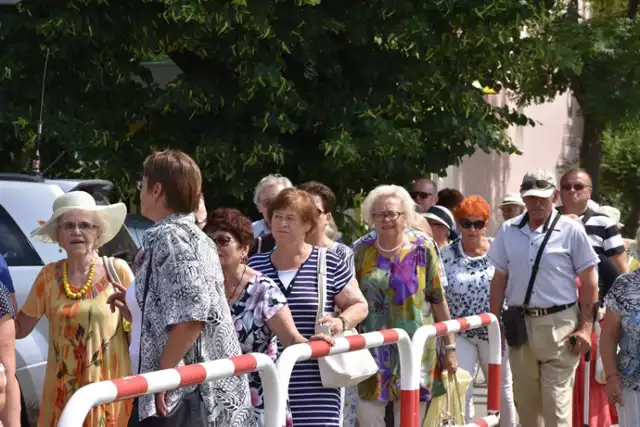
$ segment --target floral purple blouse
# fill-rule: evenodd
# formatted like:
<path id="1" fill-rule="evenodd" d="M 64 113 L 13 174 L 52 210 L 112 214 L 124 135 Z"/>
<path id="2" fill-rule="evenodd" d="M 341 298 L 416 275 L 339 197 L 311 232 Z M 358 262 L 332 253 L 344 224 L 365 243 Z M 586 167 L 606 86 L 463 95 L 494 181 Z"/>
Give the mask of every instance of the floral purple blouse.
<path id="1" fill-rule="evenodd" d="M 238 338 L 243 354 L 254 352 L 267 354 L 275 363 L 277 355 L 277 336 L 267 327 L 267 322 L 283 307 L 287 304 L 286 298 L 274 281 L 264 275 L 258 274 L 252 277 L 237 301 L 231 308 L 231 312 Z M 257 426 L 262 427 L 264 423 L 264 413 L 263 390 L 259 373 L 250 374 L 249 381 L 251 396 L 251 402 L 254 408 Z"/>

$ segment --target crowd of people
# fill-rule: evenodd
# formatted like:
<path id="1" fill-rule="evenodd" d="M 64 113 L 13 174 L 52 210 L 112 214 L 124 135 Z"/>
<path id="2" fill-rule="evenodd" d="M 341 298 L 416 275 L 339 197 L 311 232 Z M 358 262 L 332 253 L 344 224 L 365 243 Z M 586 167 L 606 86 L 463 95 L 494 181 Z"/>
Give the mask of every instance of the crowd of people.
<path id="1" fill-rule="evenodd" d="M 417 179 L 408 190 L 398 185 L 379 185 L 368 194 L 359 210 L 370 231 L 347 247 L 335 225 L 336 194 L 326 185 L 313 181 L 294 186 L 288 178 L 269 174 L 257 184 L 253 200 L 263 219 L 253 222 L 237 209 L 219 207 L 208 213 L 202 193 L 202 177 L 198 165 L 185 153 L 168 150 L 152 153 L 144 162 L 139 184 L 141 213 L 155 223 L 146 233 L 132 267 L 122 260 L 98 256 L 99 248 L 113 238 L 123 225 L 127 208 L 121 203 L 98 207 L 91 195 L 77 190 L 56 199 L 51 218 L 37 230 L 37 237 L 60 246 L 67 258 L 43 267 L 22 307 L 16 308 L 10 279 L 0 264 L 0 371 L 5 380 L 0 397 L 0 421 L 8 427 L 20 425 L 20 399 L 15 373 L 14 339 L 26 338 L 43 315 L 49 320 L 49 354 L 38 426 L 55 426 L 70 396 L 85 384 L 254 352 L 265 353 L 275 361 L 285 347 L 318 339 L 333 345 L 335 335 L 356 327 L 360 333 L 400 327 L 412 335 L 420 326 L 490 311 L 501 319 L 504 338 L 500 418 L 500 426 L 610 426 L 619 421 L 622 427 L 640 426 L 640 271 L 629 272 L 630 264 L 614 211 L 591 203 L 591 180 L 583 169 L 568 170 L 557 183 L 554 174 L 536 169 L 523 177 L 519 192 L 507 194 L 498 208 L 504 221 L 493 237 L 487 229 L 494 210 L 480 195 L 464 195 L 453 189 L 439 190 L 434 180 Z M 85 426 L 199 425 L 264 426 L 264 395 L 259 375 L 250 374 L 97 406 L 90 411 Z M 400 374 L 399 354 L 393 345 L 370 350 L 379 371 L 353 388 L 325 388 L 317 360 L 296 363 L 290 382 L 286 424 L 296 426 L 371 427 L 399 425 Z M 487 330 L 480 328 L 427 341 L 420 364 L 420 414 L 424 420 L 432 399 L 445 393 L 440 372 L 456 373 L 458 366 L 474 376 L 480 368 L 487 376 L 489 347 Z M 595 362 L 587 373 L 580 355 L 588 352 L 601 359 L 606 381 L 596 382 Z M 593 377 L 590 398 L 590 420 L 583 420 L 583 376 Z M 467 423 L 474 418 L 473 383 L 466 393 L 464 418 Z"/>

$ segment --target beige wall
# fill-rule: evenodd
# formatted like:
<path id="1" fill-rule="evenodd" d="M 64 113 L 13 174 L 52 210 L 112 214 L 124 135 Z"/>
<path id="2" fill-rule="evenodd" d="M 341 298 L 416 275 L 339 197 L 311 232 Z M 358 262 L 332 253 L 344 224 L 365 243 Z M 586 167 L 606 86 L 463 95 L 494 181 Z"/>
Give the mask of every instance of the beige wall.
<path id="1" fill-rule="evenodd" d="M 478 152 L 469 157 L 464 158 L 460 166 L 448 168 L 446 177 L 439 178 L 439 188 L 451 187 L 457 189 L 466 195 L 478 194 L 484 197 L 493 207 L 497 206 L 505 193 L 518 191 L 522 177 L 527 170 L 539 168 L 554 171 L 558 177 L 567 166 L 574 164 L 577 158 L 582 129 L 576 101 L 565 93 L 559 96 L 552 102 L 525 108 L 523 113 L 536 122 L 536 127 L 511 127 L 508 133 L 514 143 L 522 153 L 513 155 Z M 492 234 L 501 221 L 501 217 L 494 209 L 489 228 Z M 489 95 L 487 101 L 495 105 L 503 105 L 506 100 L 504 95 Z"/>

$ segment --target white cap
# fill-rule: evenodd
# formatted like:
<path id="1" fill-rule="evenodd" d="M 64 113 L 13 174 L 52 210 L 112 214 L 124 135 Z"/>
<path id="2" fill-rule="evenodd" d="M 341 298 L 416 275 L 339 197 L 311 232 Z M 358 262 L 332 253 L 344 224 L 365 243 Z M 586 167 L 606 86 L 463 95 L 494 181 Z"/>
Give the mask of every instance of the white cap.
<path id="1" fill-rule="evenodd" d="M 552 173 L 539 169 L 537 169 L 532 172 L 526 173 L 523 178 L 520 191 L 522 199 L 523 198 L 530 196 L 545 198 L 551 198 L 557 189 L 556 179 Z"/>
<path id="2" fill-rule="evenodd" d="M 508 205 L 515 205 L 519 206 L 524 207 L 525 205 L 519 193 L 506 193 L 502 201 L 498 206 L 499 207 L 500 207 Z"/>

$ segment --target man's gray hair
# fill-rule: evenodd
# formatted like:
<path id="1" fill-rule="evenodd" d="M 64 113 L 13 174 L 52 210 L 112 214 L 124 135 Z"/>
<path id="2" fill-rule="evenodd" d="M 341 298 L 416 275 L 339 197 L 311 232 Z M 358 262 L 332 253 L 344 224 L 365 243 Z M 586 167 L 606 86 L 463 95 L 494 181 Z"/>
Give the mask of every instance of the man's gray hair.
<path id="1" fill-rule="evenodd" d="M 254 192 L 254 196 L 253 200 L 255 205 L 258 206 L 260 199 L 260 194 L 264 189 L 273 185 L 281 185 L 284 189 L 293 187 L 292 183 L 288 178 L 278 174 L 271 174 L 262 178 L 259 182 L 255 188 Z"/>

